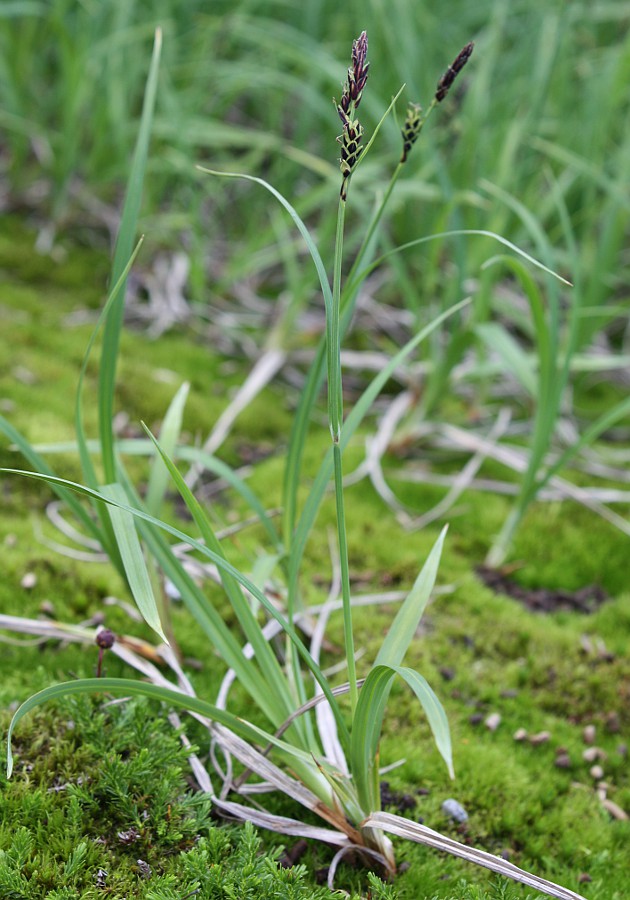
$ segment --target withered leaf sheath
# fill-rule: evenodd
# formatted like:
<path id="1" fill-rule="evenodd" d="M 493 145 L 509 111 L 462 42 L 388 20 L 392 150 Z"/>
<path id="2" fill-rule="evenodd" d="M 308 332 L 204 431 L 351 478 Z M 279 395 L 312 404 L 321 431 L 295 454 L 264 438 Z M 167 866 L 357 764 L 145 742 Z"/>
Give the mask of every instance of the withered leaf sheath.
<path id="1" fill-rule="evenodd" d="M 407 110 L 405 122 L 401 131 L 403 142 L 403 150 L 400 162 L 404 164 L 412 147 L 418 138 L 424 123 L 421 105 L 416 103 L 410 103 Z"/>
<path id="2" fill-rule="evenodd" d="M 341 146 L 340 166 L 343 178 L 341 190 L 341 197 L 345 202 L 347 195 L 347 182 L 363 150 L 361 140 L 363 133 L 363 128 L 358 120 L 352 116 L 359 105 L 368 75 L 369 64 L 366 59 L 369 44 L 365 30 L 353 44 L 352 51 L 352 64 L 348 71 L 348 75 L 337 110 L 343 125 L 343 132 L 337 139 Z"/>
<path id="3" fill-rule="evenodd" d="M 441 102 L 447 95 L 456 77 L 466 64 L 472 54 L 474 46 L 473 42 L 469 42 L 460 52 L 453 62 L 447 69 L 438 82 L 435 98 L 437 102 Z"/>

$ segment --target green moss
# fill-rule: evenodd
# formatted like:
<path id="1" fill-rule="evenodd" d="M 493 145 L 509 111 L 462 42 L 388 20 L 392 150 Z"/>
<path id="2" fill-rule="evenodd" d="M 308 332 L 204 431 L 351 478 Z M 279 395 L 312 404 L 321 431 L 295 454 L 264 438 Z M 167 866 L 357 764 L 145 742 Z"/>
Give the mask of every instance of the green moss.
<path id="1" fill-rule="evenodd" d="M 282 900 L 329 900 L 331 892 L 308 884 L 304 866 L 285 869 L 277 864 L 280 848 L 270 855 L 261 854 L 261 841 L 250 824 L 241 829 L 217 827 L 211 817 L 208 797 L 188 790 L 184 776 L 188 766 L 186 753 L 175 734 L 143 702 L 111 706 L 83 699 L 41 712 L 25 721 L 16 745 L 16 773 L 10 783 L 3 779 L 0 803 L 0 891 L 1 897 L 31 900 L 46 897 L 88 900 L 106 895 L 119 900 L 132 896 L 148 900 L 178 900 L 192 891 L 203 900 Z"/>

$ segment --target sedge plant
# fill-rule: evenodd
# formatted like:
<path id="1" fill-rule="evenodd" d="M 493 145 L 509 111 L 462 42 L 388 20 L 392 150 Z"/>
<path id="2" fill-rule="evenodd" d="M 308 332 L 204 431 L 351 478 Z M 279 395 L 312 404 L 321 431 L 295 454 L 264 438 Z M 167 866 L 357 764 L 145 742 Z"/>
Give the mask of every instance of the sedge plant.
<path id="1" fill-rule="evenodd" d="M 101 650 L 106 646 L 144 675 L 147 681 L 107 677 L 81 679 L 51 686 L 30 697 L 15 712 L 8 731 L 7 770 L 12 771 L 11 737 L 21 718 L 40 703 L 60 697 L 93 692 L 151 697 L 172 709 L 187 711 L 205 724 L 222 750 L 245 766 L 245 774 L 217 791 L 197 758 L 191 755 L 196 776 L 220 810 L 281 832 L 319 839 L 338 847 L 338 858 L 351 850 L 391 875 L 397 870 L 389 832 L 452 853 L 563 900 L 582 900 L 579 895 L 482 851 L 472 849 L 415 822 L 380 812 L 379 742 L 393 679 L 402 679 L 418 698 L 450 776 L 454 773 L 448 721 L 438 697 L 421 674 L 403 663 L 435 583 L 446 530 L 442 531 L 394 619 L 370 669 L 359 679 L 356 667 L 343 483 L 343 452 L 391 373 L 447 317 L 465 306 L 462 302 L 425 325 L 390 361 L 371 382 L 346 417 L 343 406 L 340 344 L 360 279 L 356 262 L 345 288 L 342 284 L 344 219 L 352 177 L 368 151 L 357 112 L 368 77 L 367 36 L 364 31 L 353 45 L 351 65 L 338 110 L 341 121 L 341 183 L 332 283 L 311 235 L 291 204 L 270 185 L 252 177 L 280 201 L 304 239 L 319 276 L 326 312 L 325 367 L 328 391 L 328 423 L 332 445 L 320 467 L 299 517 L 296 491 L 307 418 L 321 379 L 322 354 L 317 356 L 304 393 L 308 398 L 295 418 L 300 420 L 289 454 L 285 484 L 293 487 L 282 535 L 246 485 L 217 460 L 183 453 L 176 445 L 186 389 L 180 390 L 168 413 L 159 439 L 146 432 L 154 456 L 149 493 L 142 499 L 129 477 L 112 429 L 116 367 L 124 301 L 124 283 L 134 257 L 133 243 L 156 89 L 161 38 L 157 35 L 141 124 L 113 267 L 112 290 L 88 348 L 79 378 L 75 413 L 76 439 L 85 483 L 73 482 L 56 474 L 26 439 L 1 418 L 0 428 L 29 461 L 33 471 L 3 470 L 50 484 L 96 539 L 124 577 L 141 614 L 162 641 L 155 654 L 168 663 L 176 679 L 170 682 L 153 663 L 110 635 L 96 635 Z M 257 513 L 288 575 L 287 611 L 280 610 L 255 582 L 231 564 L 208 516 L 176 464 L 177 457 L 199 462 L 223 473 Z M 316 636 L 308 647 L 297 628 L 303 616 L 299 593 L 299 571 L 309 533 L 331 477 L 334 483 L 347 682 L 334 686 L 320 668 Z M 211 647 L 228 669 L 224 689 L 214 703 L 197 697 L 170 644 L 160 585 L 168 578 Z M 256 791 L 279 790 L 324 820 L 321 827 L 275 815 L 261 808 L 227 799 L 227 788 L 247 796 L 245 781 L 252 772 L 260 778 Z M 93 459 L 81 412 L 84 373 L 99 325 L 105 326 L 99 382 L 99 460 Z M 238 628 L 229 626 L 174 551 L 173 537 L 215 566 Z M 160 503 L 169 475 L 197 527 L 194 537 L 159 517 Z M 403 131 L 403 164 L 425 121 L 417 107 L 411 106 Z M 229 681 L 236 679 L 256 711 L 255 721 L 228 706 Z M 437 93 L 445 95 L 473 48 L 469 44 L 439 82 Z M 86 642 L 96 636 L 88 629 L 55 625 L 55 634 Z M 378 212 L 362 251 L 366 268 Z M 284 635 L 284 652 L 279 656 L 272 635 Z M 257 607 L 268 616 L 267 624 L 260 623 Z M 348 694 L 348 710 L 339 700 Z"/>

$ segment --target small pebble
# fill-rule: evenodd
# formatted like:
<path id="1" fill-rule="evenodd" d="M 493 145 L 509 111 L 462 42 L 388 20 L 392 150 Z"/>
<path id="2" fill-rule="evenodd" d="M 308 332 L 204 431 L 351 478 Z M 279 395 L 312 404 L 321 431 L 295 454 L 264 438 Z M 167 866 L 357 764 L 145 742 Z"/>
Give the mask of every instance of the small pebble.
<path id="1" fill-rule="evenodd" d="M 506 689 L 501 692 L 500 696 L 505 699 L 513 699 L 518 697 L 519 692 L 515 689 Z"/>
<path id="2" fill-rule="evenodd" d="M 527 731 L 523 728 L 519 728 L 513 735 L 513 739 L 518 742 L 522 742 L 528 739 L 528 735 Z"/>
<path id="3" fill-rule="evenodd" d="M 26 590 L 30 590 L 34 588 L 37 583 L 37 575 L 33 572 L 27 572 L 22 578 L 20 583 L 22 588 Z"/>
<path id="4" fill-rule="evenodd" d="M 451 798 L 449 798 L 442 803 L 442 811 L 449 817 L 458 822 L 462 823 L 468 821 L 468 814 L 461 804 L 457 801 Z"/>
<path id="5" fill-rule="evenodd" d="M 469 723 L 473 725 L 479 725 L 483 720 L 483 714 L 479 713 L 473 713 L 469 718 Z"/>
<path id="6" fill-rule="evenodd" d="M 22 384 L 29 385 L 36 383 L 37 379 L 36 375 L 31 370 L 24 366 L 18 365 L 13 368 L 12 374 L 15 379 Z"/>
<path id="7" fill-rule="evenodd" d="M 551 733 L 548 731 L 543 731 L 531 736 L 529 739 L 531 744 L 535 746 L 545 743 L 549 741 L 551 737 Z"/>
<path id="8" fill-rule="evenodd" d="M 455 676 L 455 670 L 450 667 L 442 667 L 439 671 L 442 678 L 446 681 L 452 681 Z"/>
<path id="9" fill-rule="evenodd" d="M 50 600 L 44 600 L 40 605 L 39 612 L 45 616 L 54 617 L 55 613 L 54 606 Z"/>
<path id="10" fill-rule="evenodd" d="M 593 644 L 589 636 L 583 633 L 580 637 L 580 646 L 582 650 L 585 654 L 590 655 L 593 653 Z"/>
<path id="11" fill-rule="evenodd" d="M 578 877 L 578 883 L 582 884 L 584 883 L 588 883 L 592 882 L 592 878 L 588 873 L 582 872 Z"/>
<path id="12" fill-rule="evenodd" d="M 620 743 L 617 748 L 617 752 L 620 756 L 624 758 L 627 757 L 628 753 L 628 748 L 627 744 L 623 743 Z"/>
<path id="13" fill-rule="evenodd" d="M 607 759 L 607 754 L 600 747 L 592 746 L 584 750 L 582 755 L 584 760 L 589 763 L 593 763 L 598 760 L 602 760 L 602 761 Z"/>
<path id="14" fill-rule="evenodd" d="M 595 740 L 596 732 L 596 727 L 592 724 L 588 724 L 583 730 L 582 735 L 584 743 L 589 744 L 593 744 Z"/>
<path id="15" fill-rule="evenodd" d="M 592 778 L 599 780 L 603 778 L 604 772 L 603 768 L 599 765 L 593 765 L 589 771 Z"/>
<path id="16" fill-rule="evenodd" d="M 500 714 L 495 712 L 489 715 L 485 720 L 485 726 L 492 732 L 496 731 L 499 726 L 501 722 L 501 718 Z"/>
<path id="17" fill-rule="evenodd" d="M 555 766 L 562 769 L 567 769 L 571 768 L 572 763 L 568 753 L 564 752 L 556 755 L 554 763 Z"/>

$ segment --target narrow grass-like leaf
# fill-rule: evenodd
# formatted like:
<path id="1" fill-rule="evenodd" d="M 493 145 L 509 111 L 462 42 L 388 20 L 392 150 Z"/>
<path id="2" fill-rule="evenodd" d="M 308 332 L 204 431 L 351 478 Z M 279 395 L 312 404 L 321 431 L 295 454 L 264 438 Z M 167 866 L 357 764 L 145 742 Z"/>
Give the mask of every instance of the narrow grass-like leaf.
<path id="1" fill-rule="evenodd" d="M 78 453 L 84 478 L 87 484 L 96 489 L 99 483 L 88 447 L 87 438 L 83 422 L 82 396 L 85 377 L 93 345 L 103 323 L 107 321 L 108 316 L 120 293 L 124 288 L 128 274 L 139 252 L 143 240 L 141 237 L 109 295 L 92 332 L 85 351 L 78 379 L 75 402 L 75 430 Z M 115 538 L 111 519 L 101 504 L 93 504 L 95 512 L 100 521 L 102 530 L 101 543 L 111 562 L 122 574 L 123 564 Z M 99 444 L 98 451 L 102 450 Z"/>
<path id="2" fill-rule="evenodd" d="M 569 463 L 582 448 L 588 446 L 598 439 L 602 434 L 622 419 L 630 414 L 630 398 L 626 398 L 607 411 L 588 427 L 582 433 L 575 442 L 564 451 L 545 471 L 537 483 L 536 490 L 542 489 L 550 480 L 556 474 Z"/>
<path id="3" fill-rule="evenodd" d="M 7 0 L 0 9 L 0 18 L 20 17 L 32 15 L 33 16 L 43 16 L 46 12 L 46 5 L 41 2 L 35 2 L 35 0 Z"/>
<path id="4" fill-rule="evenodd" d="M 299 489 L 302 482 L 301 475 L 301 463 L 311 422 L 311 415 L 324 380 L 326 356 L 326 345 L 324 335 L 317 348 L 316 355 L 307 374 L 305 383 L 300 394 L 298 405 L 293 418 L 284 470 L 283 491 L 283 535 L 286 548 L 290 548 L 293 541 L 297 517 L 297 502 Z M 293 592 L 289 584 L 289 610 L 292 614 Z"/>
<path id="5" fill-rule="evenodd" d="M 525 352 L 522 347 L 509 333 L 503 326 L 495 322 L 485 322 L 477 325 L 475 331 L 486 346 L 497 354 L 507 369 L 511 370 L 521 385 L 531 398 L 536 397 L 538 380 L 532 357 Z"/>
<path id="6" fill-rule="evenodd" d="M 362 823 L 363 827 L 378 828 L 405 839 L 414 841 L 445 852 L 490 870 L 559 900 L 587 900 L 584 896 L 525 871 L 501 858 L 481 850 L 462 844 L 423 825 L 393 814 L 382 812 L 378 812 L 371 815 Z"/>
<path id="7" fill-rule="evenodd" d="M 261 185 L 275 197 L 288 212 L 303 238 L 316 268 L 325 304 L 327 317 L 332 309 L 332 294 L 325 267 L 320 254 L 306 226 L 295 209 L 283 195 L 267 182 L 259 177 L 241 173 L 224 172 L 213 170 L 198 166 L 199 170 L 204 173 L 220 177 L 242 179 Z"/>
<path id="8" fill-rule="evenodd" d="M 59 484 L 80 494 L 117 507 L 132 514 L 138 519 L 159 529 L 186 543 L 213 562 L 216 566 L 235 578 L 240 584 L 258 600 L 272 618 L 276 620 L 297 650 L 321 688 L 333 710 L 343 742 L 347 746 L 349 742 L 349 734 L 336 701 L 326 678 L 295 630 L 282 614 L 259 589 L 255 584 L 219 555 L 214 552 L 201 542 L 182 532 L 178 529 L 152 516 L 140 509 L 119 502 L 83 485 L 53 475 L 1 467 L 0 471 L 46 482 L 52 485 Z M 174 559 L 174 565 L 171 569 L 171 573 L 177 576 L 177 570 L 183 572 L 181 563 Z M 233 663 L 226 658 L 227 664 L 234 668 L 238 668 L 239 663 L 238 659 Z M 239 653 L 240 661 L 245 658 Z M 170 577 L 170 573 L 165 570 L 165 574 Z"/>
<path id="9" fill-rule="evenodd" d="M 403 678 L 412 689 L 424 709 L 438 749 L 446 764 L 450 775 L 453 776 L 452 753 L 448 722 L 442 705 L 426 680 L 411 668 L 396 666 L 376 665 L 369 673 L 362 687 L 352 725 L 350 759 L 350 769 L 353 774 L 360 805 L 365 811 L 372 811 L 379 808 L 378 748 L 386 706 L 393 680 L 397 675 Z"/>
<path id="10" fill-rule="evenodd" d="M 282 551 L 281 540 L 270 516 L 256 495 L 241 476 L 223 461 L 197 447 L 180 445 L 175 447 L 173 458 L 196 464 L 222 479 L 239 494 L 257 517 L 267 533 L 273 546 Z M 120 455 L 143 456 L 153 456 L 156 448 L 150 439 L 118 439 L 115 444 L 116 452 Z M 77 452 L 77 441 L 68 441 L 51 444 L 37 444 L 34 448 L 36 452 L 53 454 L 58 453 Z M 89 453 L 98 453 L 100 445 L 96 440 L 87 440 L 86 446 Z"/>
<path id="11" fill-rule="evenodd" d="M 464 308 L 470 303 L 470 299 L 465 299 L 439 315 L 407 342 L 372 381 L 352 408 L 343 426 L 340 443 L 343 451 L 387 381 L 395 370 L 423 340 L 439 327 L 444 321 Z M 289 590 L 296 590 L 297 580 L 304 551 L 320 505 L 333 471 L 332 449 L 324 459 L 314 480 L 291 542 L 289 565 Z"/>
<path id="12" fill-rule="evenodd" d="M 221 580 L 235 615 L 243 631 L 254 650 L 254 654 L 265 678 L 271 698 L 277 709 L 278 725 L 292 710 L 290 686 L 271 647 L 263 634 L 262 629 L 247 600 L 237 580 L 224 570 L 220 569 Z M 205 512 L 188 487 L 184 478 L 161 446 L 151 434 L 149 430 L 145 428 L 156 448 L 165 467 L 193 518 L 207 547 L 226 561 L 221 544 L 216 537 Z"/>
<path id="13" fill-rule="evenodd" d="M 211 605 L 175 556 L 159 529 L 165 530 L 179 540 L 187 543 L 204 553 L 206 548 L 182 532 L 163 523 L 138 508 L 119 503 L 90 488 L 69 482 L 51 474 L 4 469 L 3 471 L 43 480 L 56 489 L 66 485 L 73 485 L 69 495 L 76 501 L 75 492 L 111 507 L 117 507 L 136 516 L 142 536 L 157 560 L 164 574 L 176 586 L 189 610 L 226 664 L 237 671 L 242 685 L 253 697 L 262 711 L 274 722 L 276 717 L 268 711 L 266 704 L 268 692 L 260 689 L 264 684 L 257 667 L 243 656 L 240 645 L 222 618 Z M 212 561 L 217 562 L 212 555 Z"/>
<path id="14" fill-rule="evenodd" d="M 394 107 L 398 99 L 404 90 L 406 86 L 404 83 L 393 98 L 377 124 L 368 142 L 355 165 L 354 170 L 355 171 L 369 152 L 384 122 Z"/>
<path id="15" fill-rule="evenodd" d="M 0 430 L 19 451 L 26 461 L 31 464 L 36 472 L 50 479 L 49 483 L 58 497 L 72 512 L 83 525 L 88 533 L 97 540 L 100 544 L 104 544 L 103 532 L 76 496 L 74 492 L 66 487 L 63 480 L 57 477 L 55 473 L 40 454 L 33 447 L 30 443 L 4 416 L 0 415 Z"/>
<path id="16" fill-rule="evenodd" d="M 169 643 L 162 626 L 154 593 L 136 528 L 133 516 L 117 506 L 110 505 L 108 510 L 113 526 L 116 542 L 123 564 L 128 584 L 137 606 L 146 623 L 152 628 L 165 643 Z M 125 503 L 127 498 L 123 488 L 118 483 L 102 487 L 101 493 L 112 500 Z"/>
<path id="17" fill-rule="evenodd" d="M 117 283 L 130 257 L 135 239 L 155 103 L 162 42 L 162 29 L 156 29 L 153 51 L 146 87 L 139 131 L 128 181 L 124 206 L 113 260 L 111 282 Z M 116 373 L 120 335 L 122 329 L 125 294 L 124 280 L 105 324 L 99 374 L 99 432 L 106 483 L 116 482 L 116 466 L 113 427 L 112 429 Z"/>
<path id="18" fill-rule="evenodd" d="M 352 845 L 348 836 L 343 832 L 312 825 L 305 822 L 273 814 L 264 810 L 214 797 L 213 804 L 232 820 L 252 823 L 258 827 L 293 837 L 301 837 L 350 849 Z M 317 810 L 321 812 L 321 805 Z"/>
<path id="19" fill-rule="evenodd" d="M 397 666 L 402 662 L 410 644 L 416 634 L 421 619 L 435 584 L 447 528 L 444 526 L 407 597 L 399 609 L 375 659 L 375 665 Z"/>
<path id="20" fill-rule="evenodd" d="M 303 752 L 260 728 L 235 715 L 188 694 L 144 682 L 129 679 L 104 677 L 77 680 L 54 685 L 36 693 L 22 703 L 13 715 L 7 734 L 7 777 L 11 776 L 13 768 L 13 758 L 11 746 L 12 734 L 19 721 L 29 712 L 41 704 L 51 700 L 64 698 L 72 695 L 90 693 L 113 693 L 117 695 L 145 696 L 200 715 L 210 720 L 226 726 L 249 742 L 261 745 L 272 744 L 286 762 L 297 768 L 314 770 L 315 764 L 310 754 Z"/>
<path id="21" fill-rule="evenodd" d="M 433 241 L 462 236 L 477 236 L 488 237 L 506 247 L 535 267 L 547 273 L 566 285 L 571 286 L 571 282 L 526 252 L 510 241 L 500 235 L 490 231 L 481 229 L 456 229 L 451 231 L 436 233 L 422 237 L 398 246 L 389 251 L 376 259 L 357 273 L 351 285 L 346 286 L 351 290 L 364 281 L 371 272 L 380 267 L 391 256 L 413 248 Z"/>
<path id="22" fill-rule="evenodd" d="M 454 777 L 450 731 L 446 714 L 439 699 L 425 678 L 412 668 L 395 666 L 393 669 L 410 687 L 419 701 L 426 715 L 438 750 L 447 767 L 450 777 Z"/>
<path id="23" fill-rule="evenodd" d="M 242 654 L 242 648 L 233 631 L 226 623 L 222 615 L 215 608 L 175 556 L 170 545 L 161 531 L 145 521 L 138 519 L 138 528 L 143 540 L 164 576 L 172 583 L 178 592 L 184 605 L 219 657 L 225 664 L 236 672 L 242 689 L 251 697 L 252 701 L 275 727 L 277 720 L 277 709 L 256 661 L 248 659 Z"/>
<path id="24" fill-rule="evenodd" d="M 182 425 L 183 414 L 189 391 L 190 383 L 184 383 L 177 391 L 165 415 L 160 431 L 160 444 L 167 456 L 173 457 L 179 439 Z M 168 469 L 159 455 L 155 454 L 149 477 L 145 501 L 146 508 L 151 514 L 158 516 L 161 510 L 169 481 Z"/>
<path id="25" fill-rule="evenodd" d="M 228 626 L 223 615 L 215 607 L 175 555 L 161 528 L 154 525 L 159 520 L 146 513 L 146 517 L 136 516 L 137 527 L 144 543 L 160 571 L 174 586 L 186 607 L 206 636 L 218 655 L 236 674 L 243 690 L 247 692 L 260 711 L 277 727 L 279 718 L 278 702 L 262 674 L 257 660 L 248 658 L 244 654 L 234 628 Z M 126 473 L 121 470 L 120 477 L 132 510 L 142 510 L 142 503 Z M 154 450 L 156 445 L 151 440 L 151 445 Z M 188 540 L 192 547 L 196 542 Z M 225 556 L 221 553 L 221 558 L 225 563 Z"/>
<path id="26" fill-rule="evenodd" d="M 381 829 L 409 841 L 413 841 L 458 857 L 476 865 L 518 882 L 559 900 L 587 900 L 582 895 L 524 870 L 498 856 L 460 843 L 433 829 L 392 813 L 376 812 L 362 823 L 363 827 Z"/>
<path id="27" fill-rule="evenodd" d="M 100 313 L 90 336 L 83 358 L 79 374 L 75 399 L 74 419 L 76 439 L 76 445 L 81 463 L 83 473 L 83 477 L 88 485 L 96 489 L 99 483 L 92 461 L 83 421 L 82 398 L 84 381 L 91 353 L 98 334 L 102 325 L 106 322 L 112 308 L 125 284 L 129 273 L 142 245 L 143 237 L 137 243 L 123 270 L 114 285 Z M 100 450 L 100 445 L 96 445 L 96 450 Z"/>

